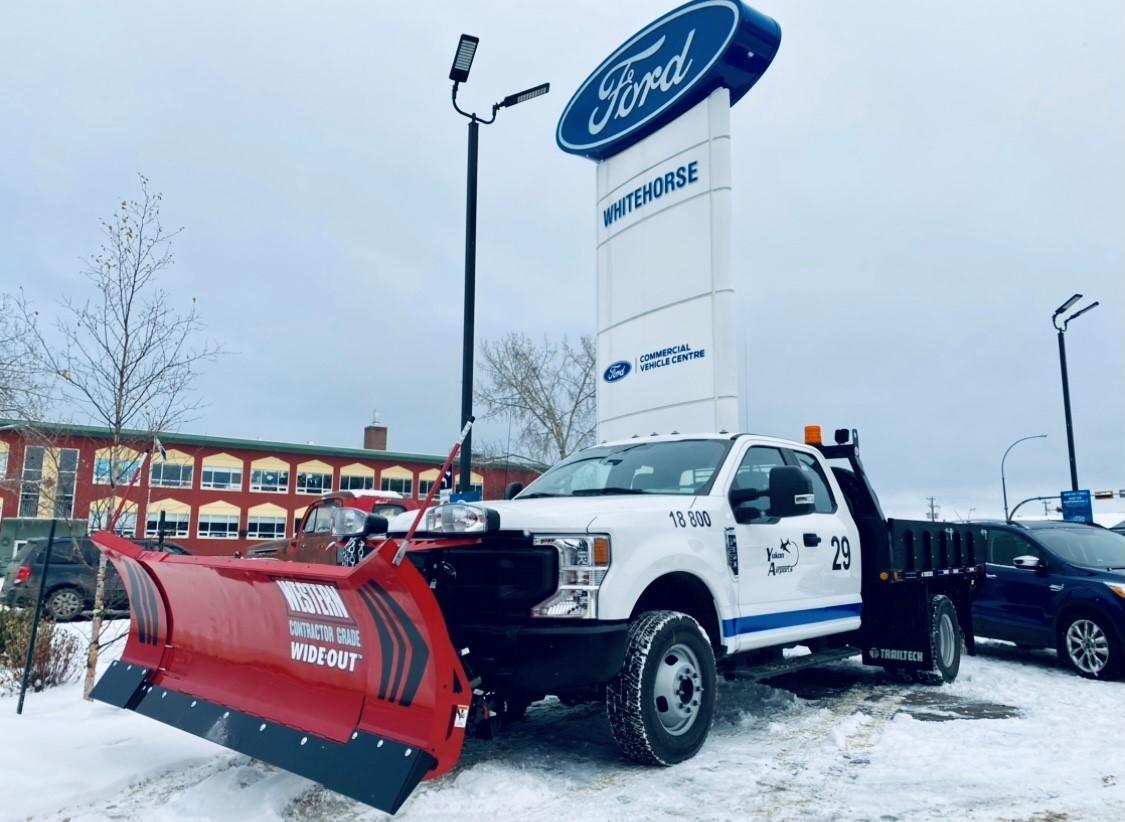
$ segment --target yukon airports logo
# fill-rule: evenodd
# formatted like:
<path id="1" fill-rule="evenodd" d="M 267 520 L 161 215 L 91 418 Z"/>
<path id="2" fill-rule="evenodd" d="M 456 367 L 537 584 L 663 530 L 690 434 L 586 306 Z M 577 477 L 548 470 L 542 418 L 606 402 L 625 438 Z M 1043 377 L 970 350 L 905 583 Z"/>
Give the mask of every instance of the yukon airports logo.
<path id="1" fill-rule="evenodd" d="M 632 369 L 631 363 L 625 360 L 621 360 L 613 363 L 608 366 L 603 373 L 603 377 L 606 382 L 611 383 L 619 381 L 628 376 Z"/>
<path id="2" fill-rule="evenodd" d="M 770 64 L 780 41 L 780 29 L 776 22 L 734 0 L 695 0 L 656 20 L 619 47 L 584 81 L 565 108 L 555 133 L 559 147 L 568 152 L 598 159 L 609 157 L 679 116 L 720 86 L 730 87 L 732 103 L 744 95 Z"/>

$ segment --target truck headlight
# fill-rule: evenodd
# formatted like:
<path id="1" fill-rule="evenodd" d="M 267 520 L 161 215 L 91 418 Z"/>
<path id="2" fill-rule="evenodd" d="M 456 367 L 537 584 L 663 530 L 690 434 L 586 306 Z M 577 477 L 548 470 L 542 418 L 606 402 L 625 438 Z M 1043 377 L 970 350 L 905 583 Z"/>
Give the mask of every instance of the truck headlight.
<path id="1" fill-rule="evenodd" d="M 533 537 L 533 545 L 554 547 L 559 553 L 559 581 L 557 591 L 532 609 L 532 617 L 597 619 L 597 596 L 600 585 L 609 569 L 611 554 L 609 537 L 601 535 L 543 535 Z"/>
<path id="2" fill-rule="evenodd" d="M 431 532 L 472 533 L 496 530 L 499 526 L 499 517 L 496 511 L 484 507 L 455 503 L 433 507 L 426 512 L 424 520 L 424 531 Z"/>

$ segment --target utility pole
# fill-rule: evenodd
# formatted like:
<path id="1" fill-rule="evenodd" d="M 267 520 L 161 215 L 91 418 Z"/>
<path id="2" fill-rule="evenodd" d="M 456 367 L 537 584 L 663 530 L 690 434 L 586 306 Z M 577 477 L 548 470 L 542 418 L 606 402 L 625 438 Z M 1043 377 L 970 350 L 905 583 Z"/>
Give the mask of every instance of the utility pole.
<path id="1" fill-rule="evenodd" d="M 932 522 L 937 522 L 937 514 L 941 506 L 936 503 L 935 497 L 931 496 L 927 498 L 929 509 L 928 519 Z"/>

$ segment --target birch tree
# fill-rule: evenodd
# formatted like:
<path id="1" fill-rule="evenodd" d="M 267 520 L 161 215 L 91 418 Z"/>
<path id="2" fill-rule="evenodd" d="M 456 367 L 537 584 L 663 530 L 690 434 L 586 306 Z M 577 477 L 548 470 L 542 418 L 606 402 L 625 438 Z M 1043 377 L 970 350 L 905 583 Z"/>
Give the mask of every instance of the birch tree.
<path id="1" fill-rule="evenodd" d="M 111 443 L 108 463 L 97 467 L 106 474 L 98 479 L 108 490 L 107 502 L 91 515 L 105 528 L 113 507 L 141 469 L 155 435 L 185 422 L 201 404 L 191 390 L 200 365 L 218 355 L 215 344 L 197 341 L 203 326 L 194 300 L 178 305 L 160 285 L 161 278 L 174 263 L 173 241 L 183 229 L 165 230 L 160 217 L 162 194 L 150 192 L 148 179 L 139 175 L 139 195 L 122 201 L 113 215 L 101 221 L 102 243 L 94 256 L 85 262 L 83 273 L 90 289 L 88 298 L 65 296 L 58 302 L 50 328 L 44 326 L 26 298 L 21 298 L 22 313 L 37 366 L 56 377 L 65 397 L 83 409 L 92 422 L 110 429 Z M 99 552 L 90 642 L 87 653 L 85 696 L 92 690 L 101 638 L 105 593 L 106 558 Z"/>
<path id="2" fill-rule="evenodd" d="M 481 346 L 482 381 L 475 394 L 487 417 L 509 416 L 515 430 L 514 437 L 523 455 L 532 460 L 552 464 L 593 441 L 596 423 L 595 404 L 595 347 L 591 336 L 581 336 L 574 345 L 565 337 L 557 341 L 545 337 L 537 343 L 525 334 L 512 332 L 496 340 L 483 342 Z"/>

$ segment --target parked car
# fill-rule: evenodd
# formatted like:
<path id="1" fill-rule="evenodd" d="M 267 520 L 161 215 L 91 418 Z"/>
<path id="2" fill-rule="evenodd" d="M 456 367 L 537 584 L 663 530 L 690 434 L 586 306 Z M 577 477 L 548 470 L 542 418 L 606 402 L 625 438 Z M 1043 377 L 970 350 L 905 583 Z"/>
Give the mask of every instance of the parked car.
<path id="1" fill-rule="evenodd" d="M 89 537 L 57 539 L 52 549 L 44 600 L 44 610 L 54 621 L 67 621 L 75 619 L 93 607 L 99 552 Z M 2 590 L 3 604 L 12 607 L 26 607 L 34 604 L 42 577 L 47 539 L 32 539 L 22 546 L 9 566 Z M 127 609 L 128 603 L 125 589 L 115 568 L 109 563 L 107 570 L 105 593 L 105 607 L 112 610 Z M 185 555 L 191 553 L 179 545 L 165 541 L 161 549 L 168 553 Z M 146 550 L 158 550 L 157 540 L 136 540 Z"/>
<path id="2" fill-rule="evenodd" d="M 1011 641 L 1022 647 L 1049 647 L 1057 649 L 1060 659 L 1081 676 L 1102 679 L 1118 677 L 1125 669 L 1125 535 L 1096 526 L 1056 521 L 985 523 L 988 541 L 985 579 L 973 604 L 973 624 L 975 635 Z"/>
<path id="3" fill-rule="evenodd" d="M 417 510 L 420 504 L 395 492 L 383 491 L 342 491 L 324 495 L 308 507 L 303 517 L 296 521 L 293 536 L 257 544 L 247 549 L 245 555 L 250 558 L 269 558 L 325 564 L 355 564 L 341 560 L 338 553 L 341 548 L 340 542 L 332 536 L 332 514 L 339 508 L 354 508 L 389 519 L 409 510 Z"/>

